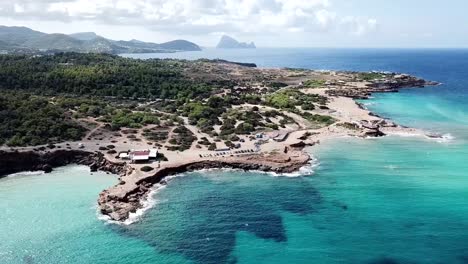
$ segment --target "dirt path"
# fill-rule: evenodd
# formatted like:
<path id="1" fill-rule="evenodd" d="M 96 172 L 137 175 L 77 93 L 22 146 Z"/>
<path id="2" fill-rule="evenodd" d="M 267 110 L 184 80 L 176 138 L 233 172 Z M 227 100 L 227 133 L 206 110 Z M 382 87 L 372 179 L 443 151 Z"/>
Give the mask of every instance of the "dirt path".
<path id="1" fill-rule="evenodd" d="M 97 127 L 93 129 L 85 135 L 84 139 L 87 140 L 87 139 L 92 137 L 92 135 L 98 131 L 100 129 L 104 127 L 104 125 L 103 124 L 99 124 L 99 122 Z"/>

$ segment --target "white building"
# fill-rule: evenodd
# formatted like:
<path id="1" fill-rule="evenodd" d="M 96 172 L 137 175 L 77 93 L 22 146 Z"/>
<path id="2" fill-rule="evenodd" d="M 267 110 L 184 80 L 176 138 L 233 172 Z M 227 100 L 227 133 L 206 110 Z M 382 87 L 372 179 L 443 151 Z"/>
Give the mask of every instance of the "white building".
<path id="1" fill-rule="evenodd" d="M 158 155 L 158 150 L 156 149 L 150 149 L 149 156 L 150 159 L 156 159 Z"/>
<path id="2" fill-rule="evenodd" d="M 150 157 L 150 152 L 149 150 L 145 150 L 143 151 L 134 151 L 130 152 L 129 156 L 132 161 L 133 162 L 137 163 L 138 162 L 145 162 L 149 161 Z"/>
<path id="3" fill-rule="evenodd" d="M 126 160 L 130 159 L 129 154 L 125 152 L 123 152 L 119 154 L 119 158 L 125 160 Z"/>

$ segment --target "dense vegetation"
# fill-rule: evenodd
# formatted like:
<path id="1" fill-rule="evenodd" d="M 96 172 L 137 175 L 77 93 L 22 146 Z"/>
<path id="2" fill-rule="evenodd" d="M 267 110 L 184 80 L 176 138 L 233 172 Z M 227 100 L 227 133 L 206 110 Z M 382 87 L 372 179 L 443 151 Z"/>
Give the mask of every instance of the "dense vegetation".
<path id="1" fill-rule="evenodd" d="M 285 89 L 272 94 L 266 97 L 265 104 L 272 107 L 280 109 L 288 110 L 294 112 L 296 111 L 298 105 L 304 110 L 311 110 L 315 109 L 315 104 L 325 104 L 327 100 L 325 97 L 313 94 L 305 94 L 300 91 L 291 89 Z"/>
<path id="2" fill-rule="evenodd" d="M 0 56 L 0 89 L 23 90 L 32 91 L 46 95 L 66 94 L 83 95 L 110 96 L 124 98 L 143 98 L 147 99 L 162 98 L 184 98 L 207 97 L 215 84 L 211 83 L 196 82 L 182 75 L 182 71 L 186 66 L 183 61 L 165 60 L 137 60 L 102 54 L 89 54 L 64 53 L 53 56 L 34 57 L 26 56 Z"/>
<path id="3" fill-rule="evenodd" d="M 12 146 L 37 145 L 62 141 L 67 140 L 79 140 L 85 135 L 85 129 L 69 118 L 61 107 L 50 103 L 47 99 L 40 97 L 19 93 L 4 93 L 0 95 L 0 145 L 5 144 Z"/>
<path id="4" fill-rule="evenodd" d="M 174 135 L 173 136 L 168 142 L 174 146 L 170 146 L 166 148 L 169 150 L 176 151 L 184 151 L 190 149 L 191 146 L 193 142 L 197 140 L 197 139 L 193 133 L 188 129 L 184 126 L 181 126 L 177 127 L 172 131 Z"/>
<path id="5" fill-rule="evenodd" d="M 326 82 L 325 80 L 308 80 L 303 83 L 303 85 L 304 87 L 309 88 L 320 88 L 324 86 Z"/>
<path id="6" fill-rule="evenodd" d="M 328 125 L 336 121 L 330 117 L 313 114 L 311 111 L 317 108 L 326 109 L 327 98 L 319 95 L 306 94 L 297 89 L 288 89 L 286 83 L 267 81 L 268 88 L 260 89 L 248 88 L 249 84 L 243 80 L 227 78 L 224 72 L 217 69 L 210 71 L 213 65 L 205 66 L 203 61 L 192 62 L 176 60 L 137 60 L 102 54 L 61 53 L 53 56 L 34 57 L 30 56 L 0 56 L 0 91 L 4 91 L 0 103 L 0 145 L 5 144 L 16 146 L 34 145 L 81 139 L 87 131 L 80 124 L 90 129 L 96 128 L 99 124 L 104 124 L 98 130 L 110 130 L 113 135 L 119 135 L 119 130 L 135 131 L 143 127 L 141 139 L 134 132 L 127 136 L 130 141 L 146 139 L 149 144 L 162 144 L 169 138 L 169 149 L 182 151 L 190 148 L 193 142 L 199 140 L 199 144 L 207 146 L 214 143 L 196 138 L 191 131 L 184 126 L 185 121 L 219 141 L 234 142 L 239 139 L 236 135 L 246 135 L 259 131 L 278 130 L 296 122 L 287 112 L 296 114 L 318 126 Z M 324 84 L 323 80 L 307 81 L 306 86 L 318 86 Z M 103 131 L 99 131 L 95 137 L 87 136 L 101 141 Z M 178 127 L 169 134 L 170 129 L 174 126 Z M 238 86 L 247 86 L 242 89 Z"/>
<path id="7" fill-rule="evenodd" d="M 370 81 L 383 78 L 385 77 L 385 75 L 380 73 L 372 72 L 363 72 L 358 74 L 358 78 L 366 81 Z"/>
<path id="8" fill-rule="evenodd" d="M 307 120 L 317 125 L 317 127 L 321 127 L 330 125 L 336 122 L 337 121 L 333 118 L 329 116 L 324 115 L 312 114 L 308 112 L 304 112 L 303 114 L 302 112 L 302 117 L 303 117 Z"/>

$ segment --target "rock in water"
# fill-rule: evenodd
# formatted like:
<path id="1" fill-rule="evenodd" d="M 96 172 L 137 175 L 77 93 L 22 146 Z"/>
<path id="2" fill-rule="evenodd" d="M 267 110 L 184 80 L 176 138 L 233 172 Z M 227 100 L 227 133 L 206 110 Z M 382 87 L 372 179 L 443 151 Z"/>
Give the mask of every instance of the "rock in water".
<path id="1" fill-rule="evenodd" d="M 91 172 L 96 172 L 97 171 L 99 166 L 94 162 L 95 163 L 93 163 L 90 165 L 89 166 Z"/>
<path id="2" fill-rule="evenodd" d="M 218 49 L 255 49 L 256 47 L 254 43 L 252 41 L 251 43 L 239 42 L 233 38 L 229 36 L 225 35 L 223 35 L 218 45 L 217 46 Z"/>
<path id="3" fill-rule="evenodd" d="M 42 170 L 46 173 L 51 173 L 53 169 L 52 166 L 51 166 L 47 164 L 42 166 Z"/>

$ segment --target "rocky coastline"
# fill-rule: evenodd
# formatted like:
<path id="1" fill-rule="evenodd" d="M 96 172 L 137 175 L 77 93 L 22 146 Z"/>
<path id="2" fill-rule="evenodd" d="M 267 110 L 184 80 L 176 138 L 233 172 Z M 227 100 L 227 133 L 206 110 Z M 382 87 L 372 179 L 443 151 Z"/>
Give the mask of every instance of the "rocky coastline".
<path id="1" fill-rule="evenodd" d="M 430 81 L 407 75 L 399 75 L 402 76 L 395 79 L 389 80 L 375 80 L 368 83 L 365 88 L 353 88 L 349 87 L 336 89 L 329 89 L 326 93 L 331 96 L 341 96 L 350 98 L 355 99 L 360 99 L 362 100 L 369 99 L 373 93 L 396 93 L 400 91 L 400 89 L 407 88 L 423 88 L 427 86 L 436 86 L 441 84 L 437 82 Z"/>
<path id="2" fill-rule="evenodd" d="M 98 205 L 100 212 L 104 215 L 108 216 L 111 220 L 121 222 L 127 220 L 130 214 L 143 207 L 143 202 L 148 196 L 152 187 L 156 184 L 166 184 L 164 179 L 169 176 L 186 172 L 208 169 L 221 169 L 225 168 L 249 171 L 256 171 L 280 173 L 289 173 L 297 171 L 302 167 L 308 164 L 310 157 L 307 153 L 301 151 L 300 154 L 293 157 L 283 154 L 278 154 L 273 157 L 265 157 L 259 154 L 251 156 L 247 158 L 219 160 L 207 160 L 194 162 L 182 163 L 177 165 L 164 167 L 149 175 L 138 178 L 138 180 L 133 181 L 136 172 L 131 172 L 127 175 L 120 178 L 120 182 L 115 186 L 103 191 L 99 196 Z"/>
<path id="3" fill-rule="evenodd" d="M 113 162 L 106 158 L 104 154 L 98 151 L 94 152 L 79 150 L 69 150 L 62 149 L 43 152 L 33 151 L 0 151 L 0 178 L 10 174 L 26 171 L 43 171 L 49 174 L 55 168 L 73 164 L 89 166 L 91 172 L 99 170 L 119 175 L 119 183 L 101 192 L 98 199 L 98 206 L 101 213 L 116 221 L 125 221 L 131 214 L 143 207 L 143 202 L 147 197 L 152 187 L 156 184 L 165 184 L 165 177 L 186 172 L 208 169 L 219 169 L 228 168 L 233 169 L 280 173 L 289 173 L 297 171 L 302 167 L 308 164 L 310 158 L 308 154 L 302 151 L 294 150 L 289 153 L 280 153 L 268 156 L 256 154 L 240 158 L 231 158 L 223 160 L 206 160 L 169 165 L 142 176 L 130 165 L 124 162 Z"/>
<path id="4" fill-rule="evenodd" d="M 201 155 L 186 159 L 177 156 L 151 172 L 144 172 L 138 165 L 126 163 L 112 157 L 106 157 L 95 144 L 94 150 L 70 149 L 59 149 L 43 151 L 32 150 L 14 151 L 10 150 L 0 151 L 0 177 L 10 174 L 25 171 L 42 171 L 51 172 L 54 168 L 71 164 L 88 165 L 93 172 L 99 170 L 119 175 L 119 183 L 101 192 L 98 199 L 98 210 L 104 215 L 115 221 L 121 222 L 127 220 L 131 214 L 142 208 L 152 188 L 157 184 L 166 184 L 165 177 L 186 172 L 207 169 L 220 169 L 224 168 L 281 173 L 289 173 L 297 171 L 310 162 L 310 156 L 302 149 L 321 141 L 317 135 L 316 141 L 302 140 L 298 142 L 276 143 L 274 151 L 265 151 L 244 156 L 219 157 L 213 156 L 206 158 Z M 344 86 L 340 88 L 329 87 L 325 94 L 332 97 L 351 99 L 367 99 L 374 93 L 398 92 L 402 88 L 421 87 L 439 85 L 439 83 L 427 81 L 407 75 L 392 75 L 390 79 L 385 79 L 363 82 L 364 86 Z M 363 137 L 378 137 L 385 136 L 387 131 L 397 130 L 401 127 L 390 121 L 380 118 L 368 118 L 378 116 L 368 112 L 360 113 L 349 121 L 345 119 L 341 124 L 344 131 L 351 131 L 356 135 Z M 361 104 L 355 102 L 348 108 L 340 106 L 343 111 L 353 112 L 353 107 L 362 110 L 366 108 Z M 323 133 L 325 138 L 330 134 L 330 130 L 323 130 L 317 134 Z"/>
<path id="5" fill-rule="evenodd" d="M 26 171 L 43 171 L 47 173 L 51 172 L 54 168 L 74 164 L 89 166 L 91 171 L 95 171 L 99 170 L 120 175 L 126 172 L 126 163 L 117 163 L 107 160 L 103 154 L 99 152 L 91 152 L 79 150 L 54 150 L 46 152 L 30 151 L 0 151 L 0 178 L 10 174 Z"/>

